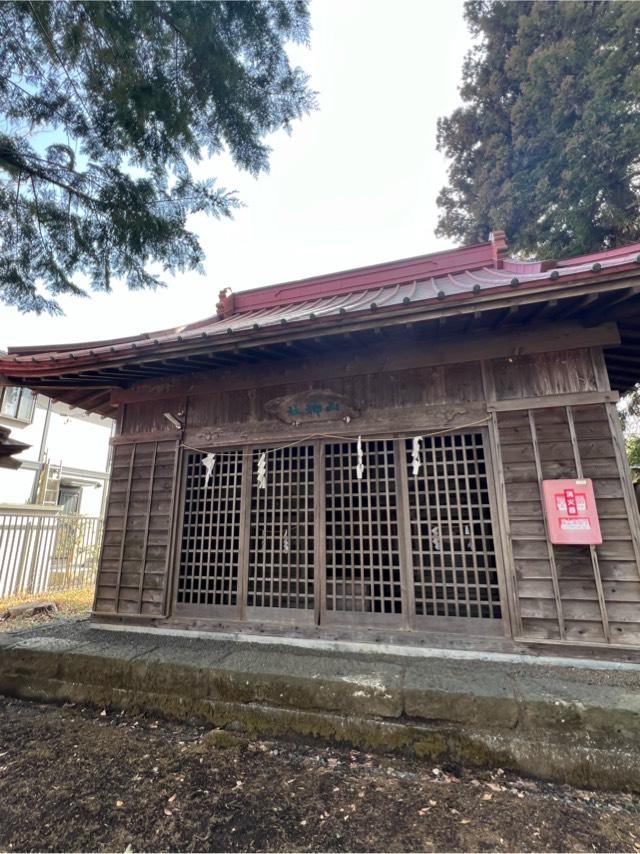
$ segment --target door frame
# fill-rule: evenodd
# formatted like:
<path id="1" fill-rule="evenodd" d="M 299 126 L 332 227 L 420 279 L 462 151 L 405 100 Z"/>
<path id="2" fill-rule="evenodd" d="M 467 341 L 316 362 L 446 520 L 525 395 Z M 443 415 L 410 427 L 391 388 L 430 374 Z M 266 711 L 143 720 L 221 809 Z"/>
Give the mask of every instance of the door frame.
<path id="1" fill-rule="evenodd" d="M 255 449 L 269 447 L 269 442 L 211 447 L 213 453 L 234 450 L 242 451 L 240 540 L 238 557 L 237 604 L 228 606 L 179 604 L 177 600 L 184 518 L 187 470 L 186 457 L 196 449 L 183 448 L 180 463 L 180 482 L 178 495 L 171 596 L 169 600 L 169 617 L 246 623 L 272 623 L 291 627 L 392 629 L 396 631 L 414 631 L 465 634 L 471 636 L 509 636 L 510 608 L 506 586 L 504 561 L 501 546 L 501 534 L 494 452 L 487 424 L 436 431 L 405 430 L 393 435 L 376 433 L 362 435 L 365 441 L 393 441 L 394 453 L 402 609 L 401 614 L 383 614 L 342 611 L 328 611 L 326 605 L 326 513 L 322 512 L 325 505 L 326 488 L 325 465 L 327 444 L 339 442 L 352 443 L 353 437 L 317 438 L 299 442 L 313 446 L 314 472 L 313 507 L 314 517 L 314 558 L 313 567 L 314 607 L 305 609 L 247 606 L 247 593 L 251 504 L 251 481 L 253 474 L 253 453 Z M 418 435 L 427 436 L 464 434 L 471 432 L 482 433 L 489 502 L 489 508 L 501 610 L 501 618 L 418 616 L 415 612 L 413 565 L 408 495 L 408 470 L 404 462 L 403 447 L 406 439 Z"/>

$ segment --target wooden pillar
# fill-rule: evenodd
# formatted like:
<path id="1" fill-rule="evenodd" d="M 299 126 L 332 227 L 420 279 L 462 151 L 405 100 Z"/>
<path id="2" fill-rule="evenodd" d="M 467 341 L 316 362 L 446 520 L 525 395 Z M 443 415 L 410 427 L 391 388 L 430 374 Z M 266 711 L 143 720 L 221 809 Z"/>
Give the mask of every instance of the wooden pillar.
<path id="1" fill-rule="evenodd" d="M 491 362 L 484 359 L 481 364 L 484 395 L 488 411 L 488 420 L 487 429 L 489 440 L 490 478 L 495 507 L 496 533 L 495 542 L 497 546 L 499 562 L 502 567 L 504 598 L 503 626 L 506 636 L 522 636 L 522 626 L 517 591 L 517 582 L 511 538 L 511 533 L 501 450 L 500 437 L 497 413 L 493 406 L 496 401 L 495 385 Z"/>

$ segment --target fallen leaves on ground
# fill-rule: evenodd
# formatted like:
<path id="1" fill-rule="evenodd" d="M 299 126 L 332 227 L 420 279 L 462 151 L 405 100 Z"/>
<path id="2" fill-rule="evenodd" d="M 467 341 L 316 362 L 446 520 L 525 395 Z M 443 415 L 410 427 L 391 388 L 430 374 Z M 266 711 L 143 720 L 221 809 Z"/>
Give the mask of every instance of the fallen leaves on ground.
<path id="1" fill-rule="evenodd" d="M 238 733 L 224 749 L 210 737 L 211 729 L 131 716 L 106 709 L 90 710 L 69 702 L 63 708 L 0 698 L 0 850 L 205 851 L 459 851 L 480 850 L 503 851 L 640 851 L 640 798 L 635 795 L 599 793 L 527 779 L 502 770 L 481 771 L 368 753 L 312 742 L 251 739 Z"/>

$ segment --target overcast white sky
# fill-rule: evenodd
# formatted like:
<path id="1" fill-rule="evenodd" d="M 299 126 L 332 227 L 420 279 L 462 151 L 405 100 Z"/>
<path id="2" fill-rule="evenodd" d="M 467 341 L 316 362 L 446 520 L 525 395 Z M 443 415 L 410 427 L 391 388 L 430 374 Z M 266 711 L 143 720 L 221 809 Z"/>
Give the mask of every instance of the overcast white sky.
<path id="1" fill-rule="evenodd" d="M 54 318 L 24 315 L 2 306 L 0 346 L 94 340 L 172 327 L 214 314 L 219 290 L 228 285 L 235 291 L 448 248 L 452 245 L 433 236 L 437 217 L 435 198 L 446 177 L 444 159 L 435 151 L 436 118 L 450 112 L 459 102 L 458 90 L 463 58 L 471 43 L 462 16 L 462 2 L 437 0 L 312 0 L 312 48 L 292 51 L 295 61 L 311 74 L 311 86 L 319 92 L 319 110 L 295 125 L 291 135 L 279 134 L 272 139 L 271 173 L 254 179 L 237 171 L 223 158 L 201 164 L 198 170 L 218 178 L 224 187 L 237 190 L 245 206 L 229 221 L 195 217 L 192 225 L 201 238 L 207 257 L 205 277 L 195 273 L 176 277 L 164 291 L 131 293 L 120 286 L 109 295 L 95 294 L 88 299 L 66 298 L 62 303 L 66 316 Z"/>

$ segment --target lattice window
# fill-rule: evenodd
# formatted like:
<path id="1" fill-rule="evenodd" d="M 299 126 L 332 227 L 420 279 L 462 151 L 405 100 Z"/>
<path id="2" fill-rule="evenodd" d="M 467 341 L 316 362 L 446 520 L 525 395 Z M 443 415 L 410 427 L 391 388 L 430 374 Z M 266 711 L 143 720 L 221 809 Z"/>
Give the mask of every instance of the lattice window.
<path id="1" fill-rule="evenodd" d="M 242 450 L 219 454 L 212 476 L 207 485 L 205 468 L 202 464 L 203 453 L 187 453 L 186 462 L 185 498 L 177 595 L 177 603 L 187 605 L 235 606 L 238 602 L 239 547 L 240 539 Z"/>
<path id="2" fill-rule="evenodd" d="M 253 451 L 253 465 L 247 594 L 247 605 L 258 607 L 308 609 L 314 609 L 314 448 L 311 444 L 267 452 L 266 489 L 260 489 L 257 480 L 257 467 L 261 450 Z"/>
<path id="3" fill-rule="evenodd" d="M 396 486 L 393 442 L 386 440 L 362 441 L 364 472 L 362 481 L 356 478 L 357 443 L 339 443 L 326 445 L 326 606 L 328 611 L 370 612 L 382 614 L 401 614 L 402 608 Z"/>
<path id="4" fill-rule="evenodd" d="M 501 611 L 483 433 L 479 431 L 421 438 L 419 473 L 412 474 L 413 440 L 369 439 L 363 442 L 363 478 L 357 479 L 357 442 L 333 441 L 324 445 L 324 471 L 317 476 L 314 471 L 316 446 L 310 444 L 277 450 L 267 449 L 265 489 L 259 487 L 257 472 L 261 450 L 220 452 L 213 476 L 207 485 L 201 452 L 186 454 L 185 502 L 176 600 L 179 605 L 310 611 L 314 610 L 316 539 L 324 529 L 324 556 L 317 571 L 324 573 L 325 593 L 320 614 L 351 613 L 355 622 L 386 616 L 400 625 L 403 609 L 403 573 L 412 574 L 416 617 L 500 619 Z M 321 507 L 315 508 L 314 477 L 323 477 L 317 491 L 325 493 Z M 407 467 L 397 480 L 396 459 Z M 252 469 L 242 477 L 243 456 Z M 408 487 L 405 496 L 398 494 L 403 483 Z M 400 507 L 407 508 L 405 518 L 400 517 Z M 238 591 L 245 590 L 244 603 Z"/>
<path id="5" fill-rule="evenodd" d="M 411 465 L 412 440 L 406 440 L 405 449 L 409 471 L 409 501 L 414 573 L 415 606 L 417 615 L 449 617 L 500 618 L 501 614 L 484 447 L 482 432 L 423 437 L 420 455 L 420 472 L 413 476 Z"/>

